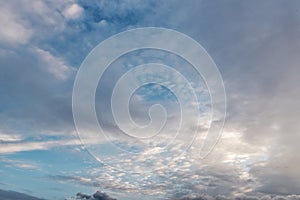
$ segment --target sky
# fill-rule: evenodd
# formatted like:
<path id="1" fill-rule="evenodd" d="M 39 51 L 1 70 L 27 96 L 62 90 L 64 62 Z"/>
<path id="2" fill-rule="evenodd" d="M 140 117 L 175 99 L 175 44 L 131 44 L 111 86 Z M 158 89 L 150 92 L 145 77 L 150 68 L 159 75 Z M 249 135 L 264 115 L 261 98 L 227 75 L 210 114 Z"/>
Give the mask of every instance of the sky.
<path id="1" fill-rule="evenodd" d="M 300 0 L 254 0 L 250 1 L 234 0 L 223 1 L 199 0 L 174 1 L 110 0 L 85 1 L 81 0 L 22 0 L 0 1 L 0 186 L 1 191 L 14 191 L 49 200 L 74 199 L 77 193 L 102 195 L 101 191 L 116 199 L 132 200 L 139 199 L 192 199 L 197 197 L 212 199 L 217 197 L 253 199 L 300 199 L 300 145 L 300 126 L 298 122 L 300 115 L 300 91 L 298 84 L 300 69 Z M 83 67 L 107 58 L 97 54 L 100 43 L 121 32 L 145 27 L 159 27 L 187 35 L 202 46 L 213 61 L 222 79 L 226 93 L 226 112 L 225 123 L 217 143 L 205 159 L 198 155 L 209 128 L 213 124 L 222 125 L 222 95 L 217 98 L 216 104 L 211 105 L 214 94 L 208 85 L 217 79 L 207 80 L 193 69 L 193 65 L 182 57 L 160 49 L 140 49 L 124 54 L 112 62 L 95 87 L 94 105 L 98 122 L 106 134 L 102 135 L 96 130 L 98 126 L 92 125 L 85 108 L 85 99 L 77 100 L 83 105 L 77 113 L 85 126 L 79 130 L 73 116 L 72 101 L 73 89 Z M 203 58 L 194 52 L 192 46 L 173 37 L 156 41 L 150 36 L 144 38 L 154 45 L 167 44 L 197 58 Z M 126 84 L 120 84 L 118 96 L 112 101 L 113 91 L 119 80 L 127 80 Z M 107 56 L 120 51 L 118 42 L 107 49 Z M 143 43 L 137 36 L 125 41 L 124 45 Z M 127 99 L 132 84 L 150 83 L 135 90 Z M 83 82 L 88 85 L 97 74 L 90 73 L 84 76 Z M 111 103 L 117 111 L 117 116 L 113 114 Z M 149 62 L 147 67 L 135 68 Z M 203 61 L 202 67 L 211 66 Z M 130 70 L 130 76 L 122 76 Z M 127 108 L 132 120 L 127 117 Z M 119 116 L 120 124 L 114 120 Z M 160 129 L 163 134 L 155 135 Z M 194 140 L 194 133 L 200 134 Z M 80 90 L 84 95 L 86 90 Z"/>

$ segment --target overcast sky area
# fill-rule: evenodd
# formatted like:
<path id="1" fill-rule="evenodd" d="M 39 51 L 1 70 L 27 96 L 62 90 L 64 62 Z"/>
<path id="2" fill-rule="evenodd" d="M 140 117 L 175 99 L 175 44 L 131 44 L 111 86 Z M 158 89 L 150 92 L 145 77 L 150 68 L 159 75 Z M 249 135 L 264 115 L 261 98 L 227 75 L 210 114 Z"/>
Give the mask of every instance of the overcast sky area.
<path id="1" fill-rule="evenodd" d="M 13 199 L 20 199 L 19 195 L 25 194 L 48 200 L 74 199 L 79 191 L 78 199 L 143 200 L 164 199 L 168 200 L 183 199 L 233 199 L 239 197 L 243 199 L 300 199 L 300 122 L 300 89 L 299 85 L 300 61 L 300 0 L 230 0 L 226 1 L 198 0 L 172 1 L 144 0 L 98 0 L 94 1 L 76 0 L 14 0 L 8 1 L 0 0 L 0 199 L 6 195 Z M 95 94 L 95 106 L 99 123 L 109 135 L 109 140 L 102 135 L 96 137 L 94 127 L 85 128 L 88 137 L 85 141 L 100 155 L 97 159 L 80 140 L 74 123 L 72 111 L 72 94 L 75 78 L 84 59 L 100 42 L 120 32 L 140 27 L 161 27 L 175 30 L 187 35 L 202 45 L 217 65 L 223 80 L 227 99 L 227 105 L 225 123 L 221 137 L 212 152 L 202 160 L 199 156 L 202 135 L 208 131 L 211 109 L 209 92 L 205 81 L 193 70 L 191 65 L 180 57 L 161 50 L 138 50 L 122 56 L 113 62 L 100 81 Z M 146 125 L 149 121 L 148 111 L 151 106 L 158 103 L 165 107 L 168 115 L 163 131 L 165 135 L 157 136 L 155 140 L 137 141 L 124 136 L 113 119 L 110 104 L 113 87 L 124 73 L 143 63 L 162 63 L 179 71 L 195 90 L 198 102 L 191 101 L 193 95 L 185 92 L 184 79 L 174 74 L 149 68 L 142 73 L 154 74 L 157 79 L 162 77 L 177 78 L 169 84 L 184 97 L 183 106 L 187 105 L 180 135 L 177 140 L 172 140 L 180 119 L 178 97 L 164 87 L 152 84 L 142 87 L 131 96 L 129 107 L 130 113 L 136 123 Z M 135 133 L 142 137 L 151 136 L 155 128 Z M 201 115 L 196 116 L 188 109 L 197 103 Z M 162 152 L 162 147 L 169 141 L 173 141 L 167 152 Z M 197 128 L 201 135 L 194 142 L 192 133 Z M 133 133 L 134 129 L 125 122 L 124 127 Z M 123 105 L 123 98 L 118 98 L 117 105 Z M 184 50 L 189 50 L 189 46 L 180 44 Z M 137 80 L 146 81 L 137 75 Z M 171 45 L 179 41 L 168 41 Z M 159 125 L 161 120 L 155 120 Z M 23 199 L 31 198 L 25 195 Z M 127 150 L 122 152 L 119 148 Z"/>

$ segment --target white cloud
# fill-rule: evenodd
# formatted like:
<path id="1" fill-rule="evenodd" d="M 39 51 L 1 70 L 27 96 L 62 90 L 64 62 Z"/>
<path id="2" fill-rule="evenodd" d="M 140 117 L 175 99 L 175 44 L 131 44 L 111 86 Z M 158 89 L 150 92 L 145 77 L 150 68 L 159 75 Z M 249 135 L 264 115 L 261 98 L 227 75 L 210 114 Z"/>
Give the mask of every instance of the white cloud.
<path id="1" fill-rule="evenodd" d="M 13 134 L 9 134 L 0 132 L 0 142 L 17 142 L 22 140 L 23 138 L 22 136 Z"/>
<path id="2" fill-rule="evenodd" d="M 5 159 L 1 159 L 1 162 L 10 167 L 21 169 L 29 169 L 29 170 L 33 169 L 37 169 L 39 168 L 37 164 L 32 161 L 22 160 L 17 160 L 9 159 L 3 158 Z"/>
<path id="3" fill-rule="evenodd" d="M 80 145 L 80 141 L 75 139 L 72 139 L 68 140 L 62 140 L 50 141 L 46 141 L 36 142 L 38 141 L 31 142 L 27 142 L 11 143 L 7 143 L 1 144 L 0 150 L 0 154 L 7 154 L 21 152 L 28 151 L 41 150 L 45 150 L 56 147 L 65 146 L 76 145 Z"/>
<path id="4" fill-rule="evenodd" d="M 97 24 L 101 27 L 105 27 L 108 23 L 107 21 L 103 19 L 104 20 L 102 20 Z"/>
<path id="5" fill-rule="evenodd" d="M 64 17 L 66 17 L 68 19 L 76 19 L 80 17 L 84 11 L 84 9 L 79 5 L 75 3 L 71 5 L 64 9 L 63 13 Z"/>
<path id="6" fill-rule="evenodd" d="M 64 60 L 62 58 L 58 58 L 54 56 L 49 52 L 39 48 L 34 48 L 34 50 L 41 60 L 45 62 L 47 66 L 43 66 L 49 73 L 53 75 L 58 79 L 62 80 L 66 80 L 68 76 L 69 73 L 73 70 L 74 70 L 73 68 L 65 64 Z"/>
<path id="7" fill-rule="evenodd" d="M 75 137 L 70 137 L 69 139 L 61 138 L 63 139 L 49 140 L 37 140 L 27 141 L 25 140 L 27 139 L 17 135 L 13 135 L 1 134 L 0 132 L 0 154 L 10 154 L 14 153 L 27 151 L 42 150 L 47 150 L 58 147 L 65 146 L 73 146 L 75 151 L 78 150 L 80 151 L 82 147 L 82 144 L 79 138 Z M 93 137 L 89 138 L 85 138 L 85 141 L 87 145 L 95 145 L 93 144 L 99 145 L 104 143 L 105 139 L 102 141 L 97 140 Z M 65 134 L 72 135 L 74 136 L 75 132 L 71 132 L 67 133 L 63 133 Z"/>
<path id="8" fill-rule="evenodd" d="M 24 25 L 23 25 L 21 20 L 19 19 L 17 15 L 14 15 L 12 11 L 2 7 L 1 9 L 0 7 L 0 28 L 1 26 L 0 33 L 0 43 L 17 44 L 24 44 L 28 42 L 32 35 L 32 30 Z"/>

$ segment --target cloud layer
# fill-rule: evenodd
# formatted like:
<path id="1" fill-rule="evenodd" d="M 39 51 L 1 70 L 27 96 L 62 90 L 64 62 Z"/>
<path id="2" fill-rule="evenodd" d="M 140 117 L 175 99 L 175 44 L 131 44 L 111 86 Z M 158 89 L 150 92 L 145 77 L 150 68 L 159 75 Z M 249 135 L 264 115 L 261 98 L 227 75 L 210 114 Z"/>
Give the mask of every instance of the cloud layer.
<path id="1" fill-rule="evenodd" d="M 107 191 L 116 191 L 118 199 L 126 198 L 130 199 L 143 197 L 150 199 L 161 198 L 212 199 L 219 195 L 230 198 L 251 199 L 259 198 L 272 199 L 299 199 L 300 183 L 299 167 L 300 163 L 299 145 L 300 89 L 298 82 L 299 77 L 300 21 L 300 4 L 298 0 L 283 1 L 279 0 L 249 1 L 232 0 L 225 2 L 204 0 L 198 1 L 143 1 L 136 0 L 87 2 L 82 0 L 52 1 L 32 0 L 1 2 L 0 11 L 0 153 L 10 159 L 1 159 L 0 173 L 13 174 L 10 169 L 25 170 L 36 169 L 27 163 L 13 162 L 15 156 L 26 154 L 28 160 L 39 158 L 36 154 L 42 151 L 53 153 L 55 148 L 63 148 L 62 158 L 54 165 L 45 162 L 45 165 L 62 167 L 67 159 L 75 157 L 86 158 L 87 154 L 76 134 L 72 116 L 72 88 L 77 70 L 86 56 L 97 44 L 113 34 L 136 27 L 153 26 L 171 28 L 182 32 L 192 37 L 203 45 L 217 64 L 224 79 L 228 101 L 226 124 L 222 138 L 210 156 L 204 160 L 198 159 L 199 146 L 197 142 L 189 152 L 168 165 L 169 157 L 155 159 L 154 153 L 160 151 L 160 146 L 153 144 L 153 150 L 140 153 L 141 143 L 116 143 L 138 153 L 127 157 L 120 153 L 118 158 L 126 158 L 125 162 L 110 155 L 111 151 L 107 151 L 107 158 L 118 166 L 137 171 L 144 171 L 139 162 L 159 169 L 154 174 L 129 175 L 94 162 L 77 171 L 68 170 L 44 171 L 42 175 L 29 174 L 26 178 L 41 177 L 80 187 L 85 186 L 96 188 L 100 185 Z M 118 74 L 143 61 L 151 61 L 144 52 L 139 52 L 126 62 L 117 62 L 109 77 L 103 80 L 105 87 L 99 89 L 96 99 L 99 117 L 111 133 L 119 134 L 107 111 L 110 105 L 105 103 L 110 97 L 108 90 Z M 143 95 L 136 95 L 133 101 L 132 112 L 137 121 L 146 122 L 149 104 L 143 102 L 151 92 Z M 169 109 L 176 113 L 172 101 L 165 101 Z M 7 181 L 25 185 L 20 181 L 11 181 L 7 175 Z M 18 177 L 25 177 L 28 171 L 17 171 L 23 173 Z M 183 66 L 183 63 L 172 63 L 169 58 L 169 64 Z M 83 166 L 82 162 L 76 161 L 72 165 Z M 174 153 L 181 149 L 174 145 Z M 101 148 L 106 150 L 106 144 L 101 144 Z M 150 157 L 153 162 L 146 163 Z M 103 194 L 101 198 L 110 198 Z"/>

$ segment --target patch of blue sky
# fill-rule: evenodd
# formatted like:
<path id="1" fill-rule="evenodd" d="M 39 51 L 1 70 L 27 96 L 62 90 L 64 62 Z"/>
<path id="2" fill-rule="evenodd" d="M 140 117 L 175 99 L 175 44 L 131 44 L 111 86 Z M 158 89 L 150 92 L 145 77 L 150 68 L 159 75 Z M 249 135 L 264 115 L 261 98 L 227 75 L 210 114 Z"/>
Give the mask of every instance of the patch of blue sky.
<path id="1" fill-rule="evenodd" d="M 65 20 L 65 29 L 57 32 L 55 30 L 50 37 L 45 38 L 39 37 L 34 39 L 34 43 L 56 55 L 63 57 L 70 64 L 75 67 L 79 67 L 86 55 L 91 51 L 93 47 L 106 38 L 114 34 L 125 30 L 129 27 L 137 27 L 145 25 L 145 16 L 155 12 L 154 8 L 159 5 L 156 1 L 143 2 L 135 1 L 117 2 L 119 1 L 99 2 L 78 1 L 78 4 L 84 9 L 84 13 L 79 19 L 73 20 Z"/>
<path id="2" fill-rule="evenodd" d="M 0 186 L 4 189 L 14 189 L 18 191 L 34 191 L 32 194 L 49 199 L 61 199 L 62 196 L 66 197 L 74 195 L 74 191 L 79 191 L 84 188 L 88 191 L 93 192 L 93 188 L 83 185 L 79 182 L 69 182 L 61 180 L 61 182 L 50 177 L 59 175 L 76 176 L 88 176 L 82 168 L 87 168 L 92 166 L 97 167 L 101 167 L 101 164 L 97 162 L 85 151 L 74 151 L 74 147 L 61 147 L 48 150 L 41 150 L 21 152 L 3 156 L 1 156 L 0 169 L 6 172 L 2 174 L 2 178 L 8 186 Z"/>
<path id="3" fill-rule="evenodd" d="M 176 96 L 166 87 L 158 84 L 152 83 L 140 87 L 140 88 L 136 91 L 134 95 L 138 95 L 142 97 L 144 101 L 152 102 L 163 101 L 163 102 L 167 101 L 176 102 L 177 100 Z"/>
<path id="4" fill-rule="evenodd" d="M 191 85 L 193 88 L 197 96 L 199 105 L 200 105 L 201 112 L 209 112 L 209 107 L 204 105 L 210 104 L 210 96 L 205 83 L 200 74 L 199 75 L 193 66 L 188 63 L 185 59 L 178 56 L 174 54 L 162 50 L 148 49 L 143 49 L 129 52 L 121 56 L 111 64 L 108 70 L 104 73 L 104 77 L 102 79 L 107 80 L 106 85 L 114 85 L 114 81 L 120 76 L 132 69 L 146 63 L 156 63 L 165 65 L 172 68 L 182 74 Z M 176 100 L 175 95 L 165 88 L 154 84 L 150 84 L 147 86 L 141 87 L 136 93 L 137 95 L 141 95 L 145 101 L 160 100 L 167 100 L 174 101 Z M 172 73 L 162 70 L 160 74 L 157 74 L 152 78 L 164 80 L 172 79 L 177 82 L 176 77 L 171 77 Z M 143 80 L 151 79 L 150 75 L 145 72 L 144 74 L 140 74 L 136 76 L 136 80 L 143 82 Z M 182 83 L 178 83 L 177 88 L 181 88 L 180 90 L 184 91 L 187 87 Z M 152 69 L 147 69 L 150 71 Z M 149 67 L 151 68 L 151 64 Z M 114 87 L 110 87 L 111 89 Z"/>

